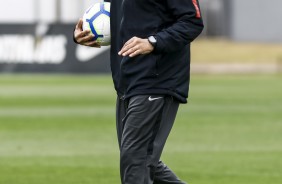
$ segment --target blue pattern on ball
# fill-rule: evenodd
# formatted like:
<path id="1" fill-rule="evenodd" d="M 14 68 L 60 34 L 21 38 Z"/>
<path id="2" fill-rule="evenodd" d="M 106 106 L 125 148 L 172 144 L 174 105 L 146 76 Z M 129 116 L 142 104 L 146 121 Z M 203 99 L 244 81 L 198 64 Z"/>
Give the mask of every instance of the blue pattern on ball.
<path id="1" fill-rule="evenodd" d="M 104 7 L 104 3 L 101 3 L 100 6 L 100 11 L 95 14 L 91 19 L 87 19 L 85 20 L 89 23 L 90 27 L 91 30 L 94 35 L 93 41 L 97 40 L 99 37 L 101 38 L 105 37 L 103 35 L 99 35 L 96 31 L 92 23 L 96 18 L 102 14 L 104 14 L 108 16 L 110 16 L 110 12 L 106 11 Z M 91 8 L 87 11 L 89 12 Z"/>

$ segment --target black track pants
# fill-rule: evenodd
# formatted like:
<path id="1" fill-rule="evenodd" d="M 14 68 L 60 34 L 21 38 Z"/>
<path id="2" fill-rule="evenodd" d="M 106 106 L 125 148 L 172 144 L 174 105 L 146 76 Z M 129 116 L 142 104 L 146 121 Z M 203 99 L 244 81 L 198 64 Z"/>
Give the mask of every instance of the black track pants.
<path id="1" fill-rule="evenodd" d="M 117 99 L 117 129 L 120 152 L 120 171 L 122 184 L 184 184 L 184 182 L 180 181 L 176 176 L 165 164 L 160 161 L 161 154 L 168 136 L 174 123 L 179 104 L 172 97 L 168 96 L 144 95 L 139 95 L 126 100 Z"/>

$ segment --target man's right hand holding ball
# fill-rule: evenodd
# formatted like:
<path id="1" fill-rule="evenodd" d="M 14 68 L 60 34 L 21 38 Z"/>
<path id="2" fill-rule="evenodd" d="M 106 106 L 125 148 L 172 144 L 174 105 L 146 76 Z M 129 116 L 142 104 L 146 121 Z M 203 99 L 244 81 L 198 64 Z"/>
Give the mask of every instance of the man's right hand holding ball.
<path id="1" fill-rule="evenodd" d="M 93 41 L 94 35 L 92 34 L 90 34 L 90 30 L 84 30 L 82 29 L 83 21 L 81 18 L 78 22 L 74 31 L 74 41 L 78 44 L 86 46 L 100 48 L 101 46 L 95 41 Z"/>

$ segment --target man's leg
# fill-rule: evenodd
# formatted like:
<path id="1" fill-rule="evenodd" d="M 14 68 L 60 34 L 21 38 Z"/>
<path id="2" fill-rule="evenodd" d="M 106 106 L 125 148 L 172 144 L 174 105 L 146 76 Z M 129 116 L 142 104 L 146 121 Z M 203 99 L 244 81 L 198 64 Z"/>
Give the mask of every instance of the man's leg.
<path id="1" fill-rule="evenodd" d="M 186 184 L 178 178 L 162 161 L 159 161 L 158 165 L 156 169 L 155 174 L 154 184 Z"/>
<path id="2" fill-rule="evenodd" d="M 121 154 L 121 176 L 123 184 L 152 184 L 154 180 L 159 184 L 171 183 L 178 184 L 183 184 L 166 166 L 159 161 L 164 145 L 172 127 L 178 107 L 178 103 L 174 101 L 172 97 L 161 97 L 163 98 L 154 97 L 152 102 L 149 100 L 149 96 L 145 95 L 133 97 L 128 101 L 124 101 L 118 100 L 117 107 L 117 126 L 118 136 Z"/>
<path id="3" fill-rule="evenodd" d="M 123 100 L 118 97 L 117 96 L 116 109 L 116 125 L 117 135 L 119 147 L 120 150 L 121 145 L 121 141 L 123 129 L 124 125 L 123 127 L 123 118 L 124 118 L 126 114 L 126 110 L 128 105 L 128 100 Z"/>

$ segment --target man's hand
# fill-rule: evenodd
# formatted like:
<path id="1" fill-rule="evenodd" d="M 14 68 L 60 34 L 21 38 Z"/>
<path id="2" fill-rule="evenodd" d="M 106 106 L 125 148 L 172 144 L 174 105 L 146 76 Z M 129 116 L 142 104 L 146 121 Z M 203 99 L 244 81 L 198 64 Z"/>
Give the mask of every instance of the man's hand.
<path id="1" fill-rule="evenodd" d="M 123 47 L 118 54 L 122 56 L 125 56 L 134 57 L 141 54 L 141 55 L 146 54 L 147 54 L 151 53 L 154 49 L 154 47 L 149 43 L 148 39 L 142 39 L 137 37 L 133 37 L 125 43 Z"/>
<path id="2" fill-rule="evenodd" d="M 94 35 L 90 34 L 90 31 L 88 30 L 83 31 L 82 27 L 83 23 L 83 21 L 84 20 L 80 19 L 76 26 L 74 33 L 74 38 L 78 44 L 80 44 L 86 46 L 100 48 L 101 46 L 95 41 L 93 41 Z"/>

